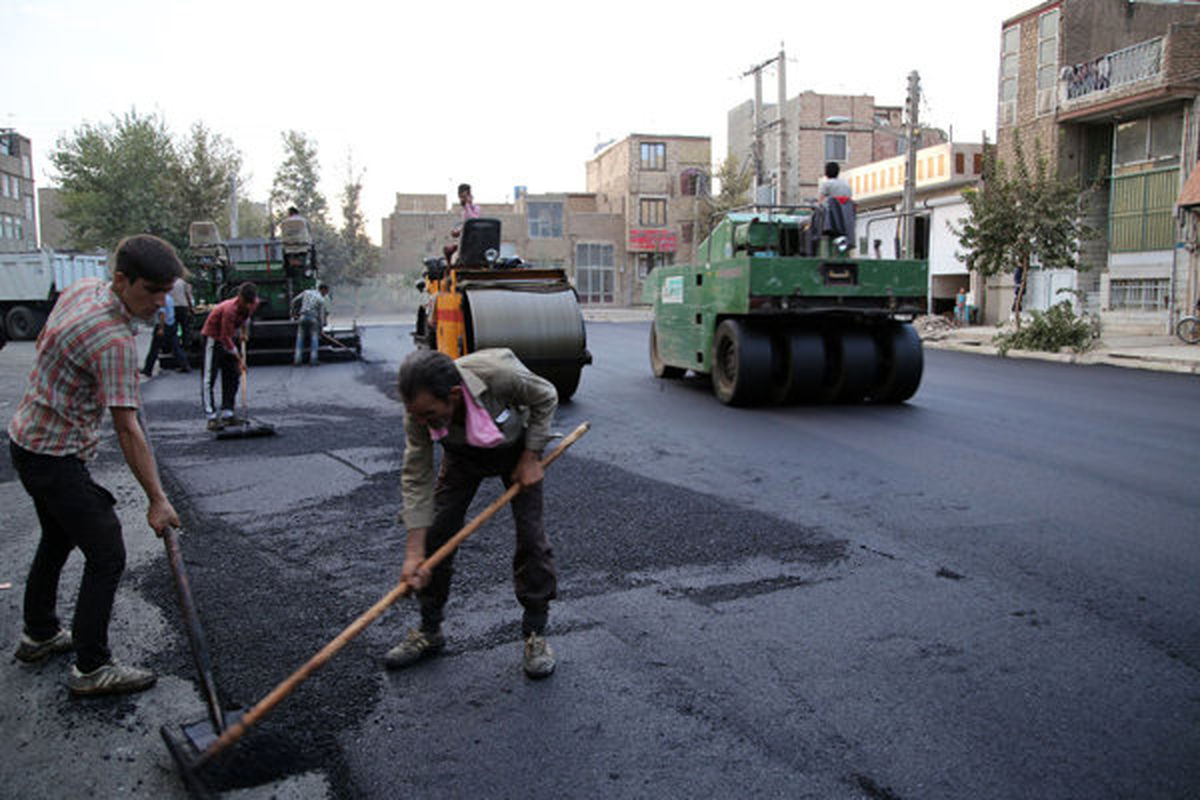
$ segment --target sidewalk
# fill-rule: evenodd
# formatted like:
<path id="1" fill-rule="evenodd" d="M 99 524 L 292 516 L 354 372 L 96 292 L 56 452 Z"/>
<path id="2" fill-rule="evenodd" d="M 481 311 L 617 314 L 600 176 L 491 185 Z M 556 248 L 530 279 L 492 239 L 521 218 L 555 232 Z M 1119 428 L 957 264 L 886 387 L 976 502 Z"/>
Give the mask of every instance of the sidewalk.
<path id="1" fill-rule="evenodd" d="M 1053 353 L 1011 349 L 1006 357 L 1033 359 L 1081 364 L 1104 364 L 1121 367 L 1190 374 L 1200 374 L 1200 345 L 1187 345 L 1175 337 L 1163 335 L 1150 336 L 1126 336 L 1102 337 L 1088 352 L 1077 354 L 1073 352 Z M 971 326 L 922 332 L 925 348 L 998 355 L 993 339 L 1001 329 L 995 326 Z"/>

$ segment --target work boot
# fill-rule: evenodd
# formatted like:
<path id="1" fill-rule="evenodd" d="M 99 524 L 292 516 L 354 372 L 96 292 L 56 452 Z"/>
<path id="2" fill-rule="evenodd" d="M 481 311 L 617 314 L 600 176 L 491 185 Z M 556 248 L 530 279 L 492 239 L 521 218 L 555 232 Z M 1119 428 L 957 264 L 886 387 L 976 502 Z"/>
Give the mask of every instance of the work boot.
<path id="1" fill-rule="evenodd" d="M 60 629 L 53 637 L 40 641 L 35 641 L 25 633 L 21 635 L 15 657 L 20 661 L 27 663 L 36 663 L 55 655 L 68 652 L 74 649 L 70 631 Z"/>
<path id="2" fill-rule="evenodd" d="M 552 649 L 544 637 L 537 633 L 530 633 L 525 640 L 523 663 L 523 668 L 526 675 L 531 678 L 538 679 L 547 677 L 553 673 L 556 666 L 556 661 Z"/>
<path id="3" fill-rule="evenodd" d="M 157 677 L 153 671 L 122 665 L 110 661 L 97 669 L 87 673 L 82 673 L 77 666 L 73 667 L 68 682 L 68 687 L 71 693 L 77 696 L 92 696 L 138 692 L 149 688 L 155 684 Z"/>
<path id="4" fill-rule="evenodd" d="M 405 640 L 385 654 L 385 666 L 389 669 L 399 669 L 409 666 L 426 657 L 435 655 L 443 649 L 445 644 L 445 638 L 440 632 L 430 633 L 416 629 L 410 629 Z"/>

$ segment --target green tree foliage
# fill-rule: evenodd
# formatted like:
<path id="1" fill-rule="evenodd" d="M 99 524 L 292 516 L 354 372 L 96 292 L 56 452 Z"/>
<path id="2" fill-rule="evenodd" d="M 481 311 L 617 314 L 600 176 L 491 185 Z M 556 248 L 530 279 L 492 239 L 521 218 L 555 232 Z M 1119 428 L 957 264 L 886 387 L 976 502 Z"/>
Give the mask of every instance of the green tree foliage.
<path id="1" fill-rule="evenodd" d="M 377 274 L 382 260 L 381 248 L 371 242 L 366 233 L 365 220 L 361 207 L 362 179 L 362 172 L 355 172 L 352 164 L 348 162 L 346 183 L 343 188 L 342 203 L 343 226 L 340 232 L 341 242 L 346 254 L 345 277 L 353 281 Z"/>
<path id="2" fill-rule="evenodd" d="M 749 201 L 749 196 L 753 175 L 739 163 L 737 156 L 730 154 L 721 164 L 714 176 L 721 186 L 719 192 L 715 195 L 704 196 L 700 204 L 700 214 L 697 223 L 697 240 L 702 239 L 708 235 L 721 215 L 730 210 L 746 205 Z"/>
<path id="3" fill-rule="evenodd" d="M 285 217 L 289 206 L 295 206 L 308 220 L 315 233 L 317 226 L 327 223 L 328 203 L 319 189 L 319 167 L 316 144 L 312 142 L 301 132 L 290 130 L 283 133 L 284 160 L 276 170 L 270 196 L 276 222 Z"/>
<path id="4" fill-rule="evenodd" d="M 186 223 L 181 223 L 179 212 L 178 178 L 181 170 L 181 160 L 164 121 L 156 115 L 143 116 L 132 110 L 109 124 L 84 124 L 71 135 L 60 138 L 49 157 L 56 171 L 62 202 L 61 212 L 71 246 L 86 250 L 112 248 L 124 236 L 135 233 L 152 233 L 181 246 L 186 243 Z"/>
<path id="5" fill-rule="evenodd" d="M 192 127 L 188 137 L 179 148 L 181 173 L 178 194 L 182 219 L 189 221 L 212 219 L 220 223 L 228 218 L 231 182 L 234 188 L 240 188 L 241 155 L 228 139 L 207 129 L 203 123 L 197 122 Z"/>
<path id="6" fill-rule="evenodd" d="M 188 224 L 201 219 L 221 220 L 227 216 L 229 180 L 236 180 L 241 168 L 241 155 L 226 138 L 196 123 L 186 138 L 177 142 L 161 117 L 131 111 L 107 124 L 84 124 L 72 134 L 59 139 L 49 157 L 56 171 L 62 199 L 62 213 L 71 246 L 81 249 L 112 249 L 122 237 L 138 232 L 159 235 L 181 248 L 186 247 Z"/>
<path id="7" fill-rule="evenodd" d="M 1047 159 L 1036 144 L 1033 170 L 1029 166 L 1021 140 L 1018 135 L 1014 141 L 1015 162 L 1011 171 L 995 156 L 995 148 L 985 143 L 981 186 L 962 192 L 971 214 L 959 227 L 952 227 L 964 252 L 958 256 L 970 270 L 978 270 L 982 275 L 1013 274 L 1016 282 L 1015 308 L 1020 309 L 1031 268 L 1057 269 L 1062 268 L 1083 269 L 1077 257 L 1079 242 L 1096 234 L 1083 223 L 1080 209 L 1084 196 L 1090 189 L 1081 190 L 1078 185 L 1061 179 L 1050 167 Z M 1016 323 L 1019 331 L 1021 318 L 1018 313 Z"/>

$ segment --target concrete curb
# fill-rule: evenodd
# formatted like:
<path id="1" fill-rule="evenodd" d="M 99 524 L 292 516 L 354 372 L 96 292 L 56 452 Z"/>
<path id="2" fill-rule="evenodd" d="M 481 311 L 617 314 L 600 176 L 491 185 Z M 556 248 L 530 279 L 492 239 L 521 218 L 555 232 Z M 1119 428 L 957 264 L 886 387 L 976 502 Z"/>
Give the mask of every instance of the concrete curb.
<path id="1" fill-rule="evenodd" d="M 1143 354 L 1124 350 L 1118 351 L 1099 350 L 1080 353 L 1055 353 L 1010 349 L 1005 356 L 1000 356 L 998 349 L 993 345 L 976 340 L 962 341 L 928 340 L 922 343 L 927 348 L 994 356 L 1086 365 L 1100 364 L 1119 367 L 1185 374 L 1200 374 L 1200 359 L 1175 358 Z"/>

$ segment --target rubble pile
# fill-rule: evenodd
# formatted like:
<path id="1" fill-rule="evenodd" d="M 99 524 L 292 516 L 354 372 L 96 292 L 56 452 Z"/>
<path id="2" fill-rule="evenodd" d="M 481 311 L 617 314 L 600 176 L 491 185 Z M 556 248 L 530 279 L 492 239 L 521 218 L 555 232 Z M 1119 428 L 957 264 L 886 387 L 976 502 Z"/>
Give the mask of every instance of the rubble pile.
<path id="1" fill-rule="evenodd" d="M 950 320 L 942 316 L 932 315 L 917 316 L 913 321 L 913 326 L 923 341 L 937 341 L 947 338 L 956 326 Z"/>

